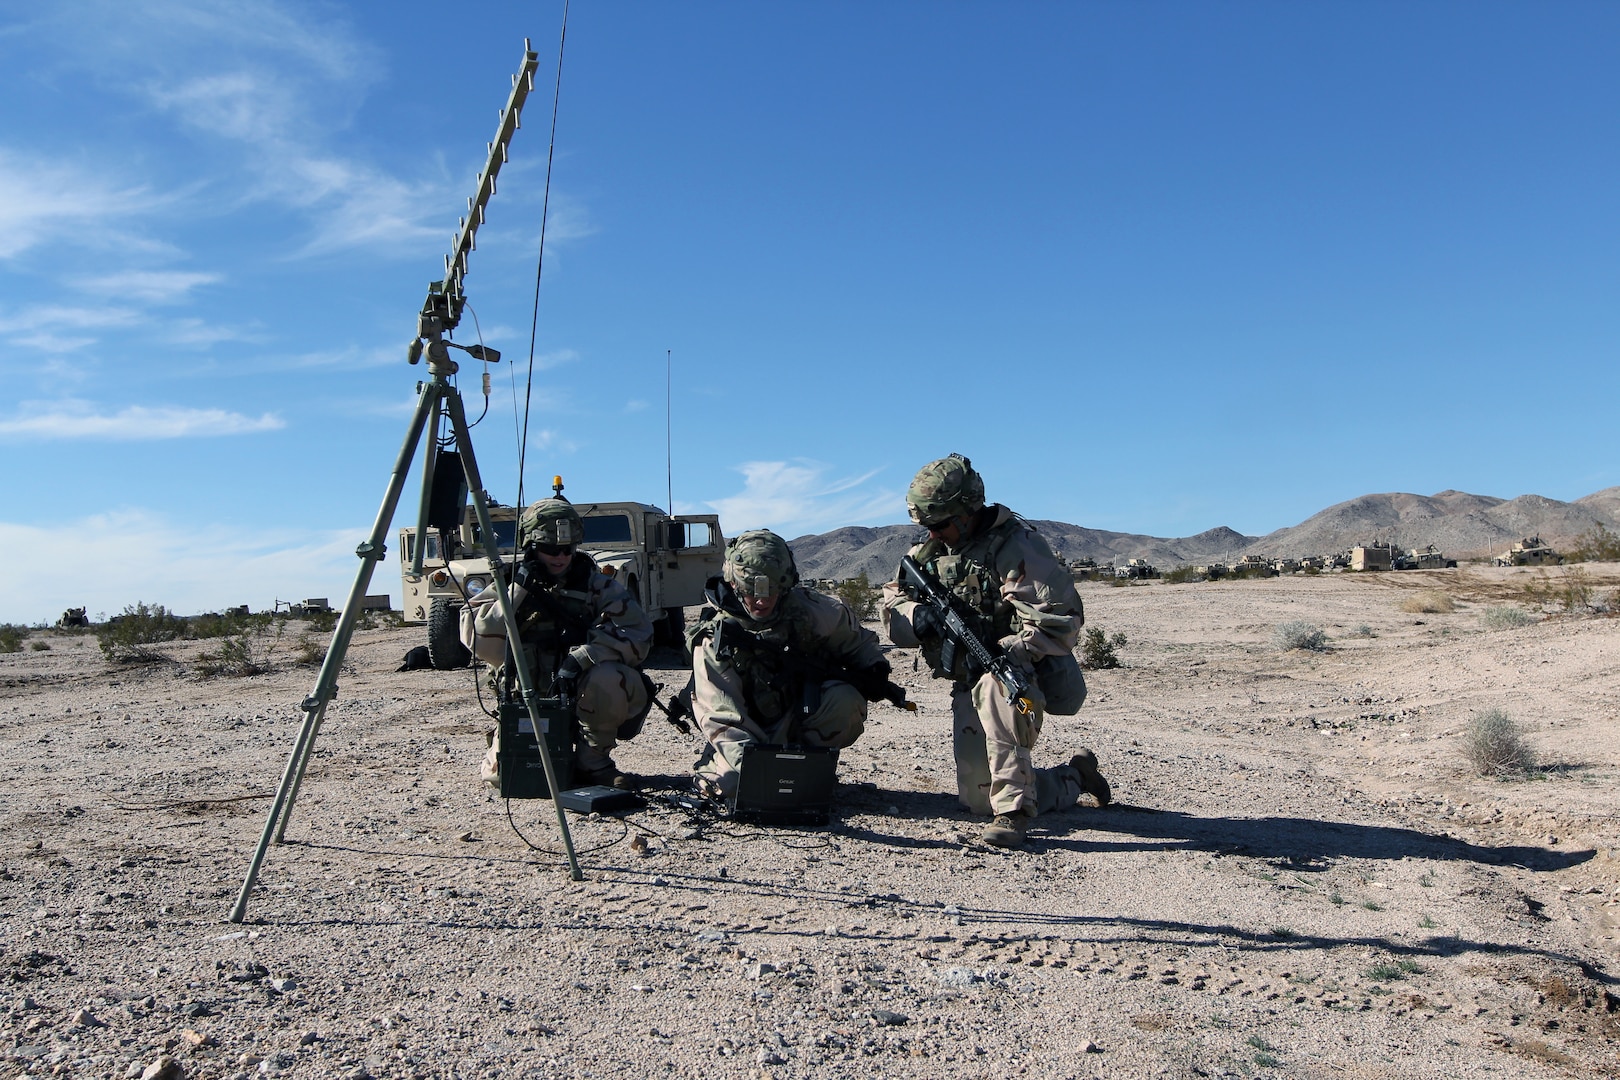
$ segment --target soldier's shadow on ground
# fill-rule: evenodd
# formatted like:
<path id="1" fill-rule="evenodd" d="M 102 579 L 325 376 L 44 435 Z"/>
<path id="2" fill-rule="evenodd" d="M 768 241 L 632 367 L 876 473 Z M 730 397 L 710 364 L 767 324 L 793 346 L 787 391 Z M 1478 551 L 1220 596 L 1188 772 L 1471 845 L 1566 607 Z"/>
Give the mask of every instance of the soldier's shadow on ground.
<path id="1" fill-rule="evenodd" d="M 1360 824 L 1299 817 L 1210 817 L 1115 803 L 1105 808 L 1082 807 L 1037 818 L 1029 835 L 1031 847 L 1081 852 L 1175 850 L 1194 850 L 1275 860 L 1290 870 L 1304 872 L 1326 870 L 1334 859 L 1398 860 L 1404 857 L 1517 866 L 1539 872 L 1562 870 L 1592 860 L 1593 849 L 1564 851 L 1531 845 L 1481 845 L 1409 828 Z M 868 784 L 840 786 L 838 807 L 845 815 L 882 814 L 892 807 L 905 818 L 963 821 L 975 829 L 986 820 L 965 813 L 953 795 L 879 790 Z M 910 848 L 959 846 L 949 841 L 882 831 L 866 821 L 844 821 L 843 833 L 872 842 Z M 1095 839 L 1096 833 L 1113 834 L 1111 839 Z"/>
<path id="2" fill-rule="evenodd" d="M 1117 804 L 1101 809 L 1081 809 L 1048 819 L 1052 831 L 1040 840 L 1045 845 L 1079 850 L 1130 849 L 1189 849 L 1278 860 L 1297 870 L 1326 869 L 1321 861 L 1342 858 L 1398 860 L 1404 857 L 1518 866 L 1537 872 L 1561 870 L 1589 861 L 1596 855 L 1594 850 L 1562 851 L 1532 845 L 1481 845 L 1409 828 L 1360 824 L 1299 817 L 1268 816 L 1252 818 L 1210 817 Z M 1134 839 L 1121 843 L 1083 839 L 1059 830 L 1083 830 L 1116 834 Z"/>

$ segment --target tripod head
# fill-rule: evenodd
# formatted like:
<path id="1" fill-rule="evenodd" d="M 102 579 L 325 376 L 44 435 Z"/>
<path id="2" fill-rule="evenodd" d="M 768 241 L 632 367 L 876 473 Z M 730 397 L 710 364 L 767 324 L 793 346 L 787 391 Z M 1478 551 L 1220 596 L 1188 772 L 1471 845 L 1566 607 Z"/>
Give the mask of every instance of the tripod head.
<path id="1" fill-rule="evenodd" d="M 498 173 L 507 159 L 510 141 L 520 125 L 521 108 L 533 86 L 533 78 L 538 66 L 538 53 L 531 49 L 529 40 L 525 39 L 523 60 L 519 72 L 512 76 L 512 88 L 507 102 L 501 111 L 495 139 L 487 144 L 488 158 L 478 178 L 476 194 L 468 199 L 468 214 L 459 220 L 451 251 L 444 259 L 445 274 L 442 280 L 431 282 L 418 319 L 417 333 L 408 349 L 407 360 L 414 365 L 420 360 L 426 342 L 440 342 L 443 335 L 458 326 L 465 304 L 464 281 L 468 267 L 468 256 L 476 247 L 476 232 L 485 219 L 486 206 L 495 192 Z M 472 345 L 463 349 L 476 359 L 499 360 L 498 352 Z M 447 362 L 447 355 L 430 356 L 430 369 L 437 362 Z"/>

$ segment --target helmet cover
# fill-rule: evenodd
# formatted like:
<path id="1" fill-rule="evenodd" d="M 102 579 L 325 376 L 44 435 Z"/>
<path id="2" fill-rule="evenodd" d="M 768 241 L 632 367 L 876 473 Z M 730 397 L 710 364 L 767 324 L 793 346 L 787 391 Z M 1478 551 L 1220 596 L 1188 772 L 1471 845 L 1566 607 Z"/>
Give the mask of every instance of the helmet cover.
<path id="1" fill-rule="evenodd" d="M 768 530 L 753 530 L 744 533 L 728 542 L 722 572 L 724 579 L 741 595 L 755 597 L 770 597 L 784 594 L 798 583 L 799 579 L 791 551 L 783 538 Z"/>
<path id="2" fill-rule="evenodd" d="M 582 518 L 570 502 L 559 498 L 549 498 L 532 503 L 524 513 L 520 522 L 520 546 L 535 543 L 568 547 L 582 543 L 584 532 Z"/>
<path id="3" fill-rule="evenodd" d="M 985 492 L 982 478 L 965 456 L 953 453 L 947 457 L 929 462 L 918 471 L 907 491 L 906 498 L 911 518 L 919 524 L 931 524 L 951 518 L 975 514 L 985 506 Z"/>

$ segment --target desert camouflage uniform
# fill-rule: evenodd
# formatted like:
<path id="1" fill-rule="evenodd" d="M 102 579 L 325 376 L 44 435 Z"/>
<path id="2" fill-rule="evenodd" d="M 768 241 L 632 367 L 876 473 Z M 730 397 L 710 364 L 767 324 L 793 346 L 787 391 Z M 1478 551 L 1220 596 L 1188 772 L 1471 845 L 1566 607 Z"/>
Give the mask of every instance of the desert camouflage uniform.
<path id="1" fill-rule="evenodd" d="M 1078 712 L 1087 690 L 1073 652 L 1084 620 L 1082 605 L 1070 575 L 1037 532 L 1003 505 L 993 504 L 977 513 L 977 530 L 953 553 L 935 536 L 910 551 L 911 556 L 978 614 L 984 639 L 999 642 L 1011 659 L 1034 672 L 1039 692 L 1032 694 L 1037 708 L 1025 716 L 1009 705 L 1000 683 L 987 672 L 974 680 L 966 668 L 966 650 L 958 650 L 956 671 L 942 671 L 940 638 L 918 639 L 910 622 L 918 603 L 909 599 L 896 580 L 884 585 L 883 617 L 890 640 L 898 647 L 921 647 L 936 677 L 952 678 L 953 734 L 959 801 L 974 813 L 1035 815 L 1075 805 L 1083 791 L 1081 773 L 1070 765 L 1035 770 L 1031 756 L 1046 712 L 1068 715 Z"/>
<path id="2" fill-rule="evenodd" d="M 694 656 L 693 711 L 709 746 L 695 768 L 697 776 L 714 784 L 727 799 L 735 792 L 743 749 L 750 744 L 775 745 L 793 744 L 838 749 L 849 746 L 863 733 L 868 701 L 849 682 L 815 677 L 816 667 L 870 668 L 883 662 L 882 651 L 876 634 L 863 628 L 854 614 L 842 600 L 795 586 L 785 592 L 776 611 L 763 623 L 723 607 L 715 616 L 693 628 L 687 636 Z M 785 646 L 788 654 L 801 657 L 810 674 L 782 658 Z"/>
<path id="3" fill-rule="evenodd" d="M 622 583 L 598 571 L 588 555 L 577 551 L 560 581 L 537 569 L 527 585 L 513 584 L 510 597 L 537 689 L 546 694 L 564 657 L 572 656 L 584 672 L 578 682 L 576 708 L 584 744 L 576 749 L 575 773 L 594 773 L 611 766 L 610 754 L 624 725 L 644 718 L 652 702 L 640 669 L 651 648 L 653 626 L 640 604 Z M 474 632 L 468 646 L 482 659 L 495 666 L 505 662 L 506 632 L 493 587 L 469 600 L 470 619 L 463 619 L 463 630 Z M 484 770 L 485 779 L 493 782 L 495 749 L 492 745 Z"/>

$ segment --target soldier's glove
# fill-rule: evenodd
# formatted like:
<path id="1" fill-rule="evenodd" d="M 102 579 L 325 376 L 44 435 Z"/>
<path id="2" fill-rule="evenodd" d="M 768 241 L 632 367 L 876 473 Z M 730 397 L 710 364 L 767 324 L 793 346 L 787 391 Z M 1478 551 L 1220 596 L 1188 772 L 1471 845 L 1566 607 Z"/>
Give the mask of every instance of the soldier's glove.
<path id="1" fill-rule="evenodd" d="M 942 637 L 944 633 L 944 622 L 933 607 L 924 603 L 919 603 L 913 608 L 910 620 L 914 634 L 920 640 Z"/>
<path id="2" fill-rule="evenodd" d="M 889 677 L 892 671 L 891 664 L 885 659 L 881 659 L 872 665 L 852 672 L 851 684 L 859 691 L 866 700 L 875 702 L 889 698 Z"/>
<path id="3" fill-rule="evenodd" d="M 555 680 L 559 687 L 572 696 L 579 680 L 584 675 L 584 670 L 576 658 L 570 654 L 563 659 L 556 672 Z"/>

